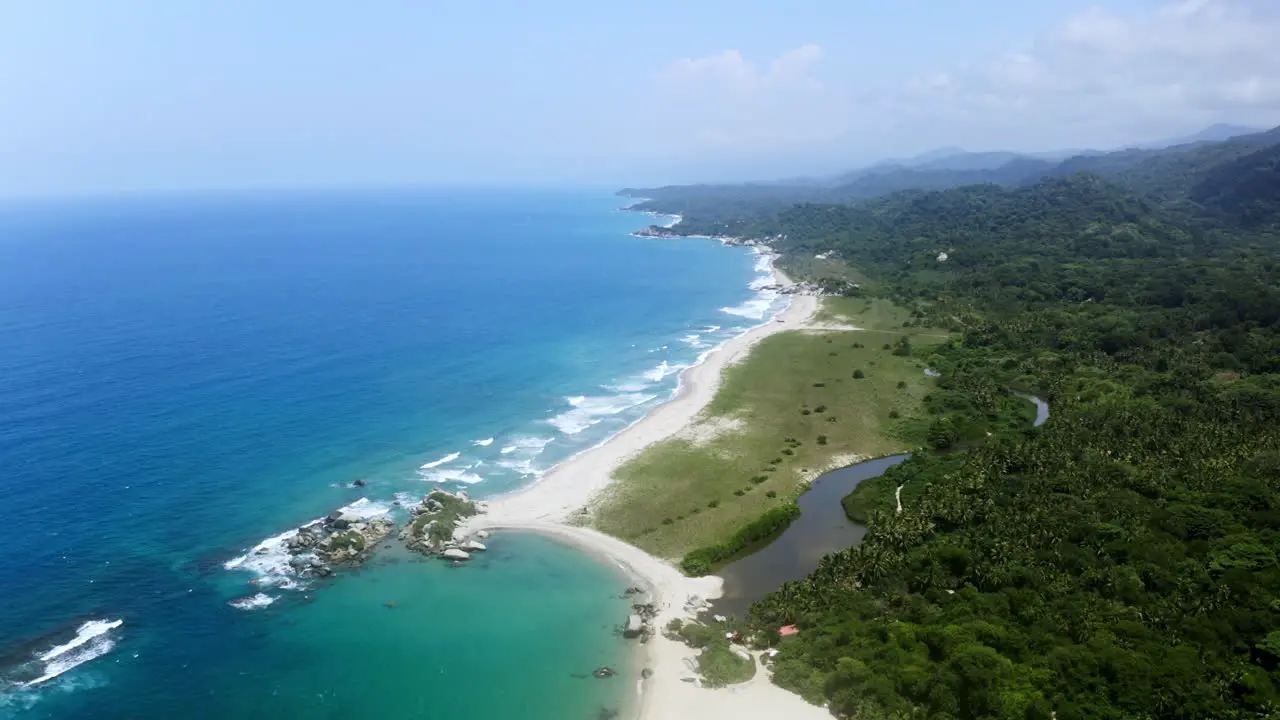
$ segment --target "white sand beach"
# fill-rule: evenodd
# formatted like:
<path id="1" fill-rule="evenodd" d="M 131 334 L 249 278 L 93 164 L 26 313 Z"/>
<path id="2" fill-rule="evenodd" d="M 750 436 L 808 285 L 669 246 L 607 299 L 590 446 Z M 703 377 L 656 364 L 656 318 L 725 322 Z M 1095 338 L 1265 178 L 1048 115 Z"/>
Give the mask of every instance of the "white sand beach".
<path id="1" fill-rule="evenodd" d="M 715 349 L 702 363 L 684 371 L 676 396 L 603 444 L 579 454 L 552 469 L 527 488 L 489 501 L 484 514 L 472 518 L 462 529 L 467 532 L 483 529 L 510 529 L 544 533 L 616 563 L 649 591 L 660 612 L 655 625 L 661 629 L 671 618 L 692 616 L 685 608 L 691 596 L 708 599 L 720 596 L 722 582 L 717 577 L 688 578 L 671 564 L 625 542 L 599 532 L 570 524 L 610 484 L 614 470 L 650 444 L 669 438 L 690 424 L 716 395 L 724 369 L 746 356 L 753 344 L 777 332 L 804 328 L 817 311 L 818 299 L 809 295 L 794 295 L 782 313 Z M 764 670 L 747 683 L 724 689 L 704 689 L 685 681 L 693 676 L 685 661 L 696 656 L 696 650 L 656 634 L 644 647 L 644 666 L 655 670 L 652 677 L 640 683 L 639 720 L 702 720 L 720 718 L 743 720 L 830 718 L 829 713 L 772 684 Z M 781 285 L 791 281 L 775 271 Z"/>

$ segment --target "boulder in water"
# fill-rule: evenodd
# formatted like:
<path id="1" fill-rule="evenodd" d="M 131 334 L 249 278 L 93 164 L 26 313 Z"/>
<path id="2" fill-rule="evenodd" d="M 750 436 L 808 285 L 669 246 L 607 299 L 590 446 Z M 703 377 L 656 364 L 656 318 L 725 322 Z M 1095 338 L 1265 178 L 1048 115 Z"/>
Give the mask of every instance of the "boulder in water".
<path id="1" fill-rule="evenodd" d="M 454 560 L 470 560 L 470 555 L 466 552 L 456 548 L 451 548 L 443 551 L 442 555 L 445 559 Z"/>
<path id="2" fill-rule="evenodd" d="M 479 542 L 473 540 L 464 543 L 460 546 L 462 550 L 471 552 L 486 551 L 486 546 Z"/>

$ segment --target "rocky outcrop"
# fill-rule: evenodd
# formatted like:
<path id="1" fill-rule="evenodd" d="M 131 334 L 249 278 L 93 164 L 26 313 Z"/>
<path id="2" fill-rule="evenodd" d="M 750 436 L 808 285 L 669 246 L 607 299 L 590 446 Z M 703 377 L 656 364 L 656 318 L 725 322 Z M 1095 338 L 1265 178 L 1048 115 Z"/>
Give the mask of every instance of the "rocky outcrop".
<path id="1" fill-rule="evenodd" d="M 470 553 L 487 550 L 485 545 L 466 536 L 458 528 L 465 520 L 479 512 L 477 505 L 464 492 L 450 493 L 443 490 L 433 490 L 417 505 L 409 509 L 414 518 L 400 533 L 400 537 L 409 549 L 429 555 L 435 555 L 456 561 L 470 559 Z"/>
<path id="2" fill-rule="evenodd" d="M 333 574 L 335 566 L 361 564 L 372 554 L 376 543 L 390 534 L 395 529 L 395 522 L 388 517 L 366 518 L 353 513 L 336 510 L 323 519 L 301 527 L 285 540 L 285 548 L 291 555 L 289 565 L 299 577 L 326 577 Z"/>
<path id="3" fill-rule="evenodd" d="M 644 622 L 640 615 L 636 614 L 629 614 L 626 619 L 623 630 L 623 636 L 627 638 L 634 638 L 639 637 L 644 627 Z"/>

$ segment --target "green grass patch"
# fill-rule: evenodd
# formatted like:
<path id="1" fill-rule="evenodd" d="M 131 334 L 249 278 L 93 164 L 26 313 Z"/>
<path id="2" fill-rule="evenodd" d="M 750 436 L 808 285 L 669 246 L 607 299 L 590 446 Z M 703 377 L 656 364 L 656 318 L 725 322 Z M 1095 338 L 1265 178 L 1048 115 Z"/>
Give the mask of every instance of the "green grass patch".
<path id="1" fill-rule="evenodd" d="M 464 500 L 439 490 L 434 490 L 427 497 L 440 503 L 442 510 L 420 514 L 410 523 L 409 529 L 412 537 L 425 538 L 435 544 L 443 543 L 452 540 L 454 530 L 458 520 L 473 516 L 478 512 L 474 501 Z M 435 525 L 430 524 L 434 519 Z"/>
<path id="2" fill-rule="evenodd" d="M 923 412 L 922 401 L 935 382 L 923 374 L 930 348 L 948 335 L 935 329 L 901 326 L 913 317 L 909 311 L 883 300 L 825 298 L 822 312 L 827 322 L 857 326 L 866 330 L 821 333 L 783 332 L 763 340 L 744 361 L 729 368 L 719 392 L 699 420 L 729 427 L 708 440 L 673 439 L 656 444 L 618 469 L 614 486 L 592 514 L 595 527 L 666 558 L 680 558 L 690 551 L 729 542 L 744 526 L 775 508 L 792 502 L 814 471 L 829 466 L 834 458 L 875 457 L 923 446 L 930 419 Z M 893 355 L 892 350 L 900 338 L 908 337 L 912 355 Z M 852 372 L 861 367 L 867 377 L 853 381 Z M 663 525 L 663 518 L 689 518 Z M 705 509 L 695 518 L 690 515 L 694 507 Z"/>

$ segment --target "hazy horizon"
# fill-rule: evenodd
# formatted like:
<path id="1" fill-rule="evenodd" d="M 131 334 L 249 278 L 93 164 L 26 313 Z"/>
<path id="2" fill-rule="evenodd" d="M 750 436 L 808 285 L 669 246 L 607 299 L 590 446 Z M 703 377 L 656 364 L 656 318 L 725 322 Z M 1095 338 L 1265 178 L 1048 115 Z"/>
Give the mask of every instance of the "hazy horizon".
<path id="1" fill-rule="evenodd" d="M 814 2 L 791 4 L 713 0 L 691 8 L 668 0 L 618 7 L 555 0 L 535 7 L 503 2 L 442 7 L 386 2 L 355 11 L 347 4 L 283 2 L 270 5 L 122 2 L 109 5 L 70 1 L 0 9 L 0 110 L 0 196 L 63 196 L 203 190 L 453 186 L 614 186 L 766 179 L 831 173 L 944 147 L 1025 152 L 1119 148 L 1192 133 L 1217 123 L 1267 128 L 1280 123 L 1280 56 L 1271 49 L 1280 32 L 1280 7 L 1264 0 L 1100 1 L 1051 0 L 1030 6 L 998 0 L 947 8 L 919 0 L 893 4 Z"/>

